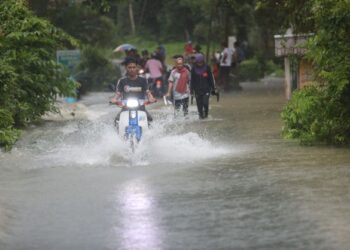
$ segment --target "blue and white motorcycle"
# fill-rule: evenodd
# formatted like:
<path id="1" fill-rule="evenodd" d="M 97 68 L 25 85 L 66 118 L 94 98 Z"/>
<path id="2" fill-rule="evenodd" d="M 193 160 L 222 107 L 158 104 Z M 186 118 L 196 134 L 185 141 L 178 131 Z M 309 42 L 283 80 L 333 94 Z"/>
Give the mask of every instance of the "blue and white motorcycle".
<path id="1" fill-rule="evenodd" d="M 120 114 L 119 122 L 116 122 L 118 133 L 123 139 L 129 143 L 132 152 L 134 153 L 136 146 L 141 140 L 143 133 L 149 129 L 147 115 L 145 111 L 140 109 L 142 106 L 150 103 L 150 102 L 143 100 L 135 98 L 130 98 L 118 102 L 115 104 L 123 108 Z"/>

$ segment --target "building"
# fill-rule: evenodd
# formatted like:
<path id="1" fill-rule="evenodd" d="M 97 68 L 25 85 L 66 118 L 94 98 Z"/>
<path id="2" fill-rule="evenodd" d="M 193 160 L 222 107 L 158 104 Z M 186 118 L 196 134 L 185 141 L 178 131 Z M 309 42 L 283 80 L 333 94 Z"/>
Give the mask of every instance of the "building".
<path id="1" fill-rule="evenodd" d="M 290 28 L 285 35 L 274 35 L 275 43 L 275 55 L 279 57 L 284 57 L 285 75 L 285 94 L 287 99 L 290 99 L 291 95 L 294 90 L 299 89 L 310 83 L 313 79 L 313 68 L 311 62 L 305 58 L 306 48 L 306 41 L 313 34 L 308 34 L 296 35 L 292 34 Z"/>

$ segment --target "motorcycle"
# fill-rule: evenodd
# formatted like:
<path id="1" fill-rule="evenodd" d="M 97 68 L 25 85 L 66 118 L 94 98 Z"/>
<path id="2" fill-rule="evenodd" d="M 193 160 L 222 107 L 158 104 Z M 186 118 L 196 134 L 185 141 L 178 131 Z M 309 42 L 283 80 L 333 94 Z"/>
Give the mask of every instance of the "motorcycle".
<path id="1" fill-rule="evenodd" d="M 143 133 L 149 129 L 148 121 L 146 112 L 140 108 L 143 107 L 141 106 L 150 104 L 150 102 L 143 100 L 135 98 L 128 98 L 128 99 L 120 101 L 114 104 L 120 107 L 122 107 L 122 111 L 120 115 L 119 121 L 116 120 L 115 124 L 117 128 L 118 133 L 123 139 L 129 143 L 132 152 L 134 153 L 136 146 L 141 140 Z"/>

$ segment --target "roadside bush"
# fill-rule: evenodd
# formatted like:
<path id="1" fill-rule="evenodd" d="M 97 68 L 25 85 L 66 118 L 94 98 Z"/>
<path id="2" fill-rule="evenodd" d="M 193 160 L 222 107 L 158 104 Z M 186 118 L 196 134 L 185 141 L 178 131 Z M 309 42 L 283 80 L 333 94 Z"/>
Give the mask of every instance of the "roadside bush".
<path id="1" fill-rule="evenodd" d="M 330 86 L 321 86 L 313 85 L 294 92 L 292 97 L 288 104 L 285 107 L 281 115 L 284 122 L 283 133 L 284 137 L 289 138 L 298 138 L 302 144 L 306 144 L 310 145 L 315 143 L 340 144 L 349 144 L 350 140 L 350 109 L 349 100 L 343 96 L 338 96 L 334 94 L 334 89 Z"/>
<path id="2" fill-rule="evenodd" d="M 279 77 L 283 77 L 284 75 L 284 69 L 279 65 L 275 63 L 271 60 L 268 60 L 266 66 L 266 70 L 265 75 L 270 75 Z"/>
<path id="3" fill-rule="evenodd" d="M 263 75 L 259 62 L 254 58 L 252 59 L 245 60 L 240 64 L 239 71 L 239 77 L 240 81 L 256 81 L 260 79 Z"/>
<path id="4" fill-rule="evenodd" d="M 10 149 L 11 145 L 15 143 L 18 138 L 20 134 L 20 130 L 13 128 L 14 122 L 13 117 L 10 111 L 4 109 L 0 109 L 0 118 L 1 116 L 0 123 L 0 147 L 5 147 L 5 149 Z"/>

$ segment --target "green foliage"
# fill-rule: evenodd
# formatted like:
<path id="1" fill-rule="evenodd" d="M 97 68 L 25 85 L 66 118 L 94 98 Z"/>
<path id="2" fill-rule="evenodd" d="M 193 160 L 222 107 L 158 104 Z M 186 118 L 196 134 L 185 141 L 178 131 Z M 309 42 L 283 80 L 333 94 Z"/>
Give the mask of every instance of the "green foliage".
<path id="1" fill-rule="evenodd" d="M 83 43 L 95 46 L 105 47 L 114 46 L 116 39 L 117 30 L 113 20 L 101 14 L 88 6 L 83 5 L 81 6 L 76 5 L 72 5 L 61 10 L 56 13 L 53 19 L 53 23 L 64 30 L 69 34 L 83 42 Z"/>
<path id="2" fill-rule="evenodd" d="M 47 111 L 53 109 L 53 103 L 57 95 L 61 94 L 66 95 L 71 94 L 75 87 L 71 82 L 66 80 L 66 76 L 62 68 L 55 61 L 55 50 L 66 45 L 74 46 L 78 44 L 64 33 L 46 21 L 36 17 L 26 8 L 22 1 L 8 0 L 0 2 L 0 22 L 1 26 L 0 41 L 0 96 L 1 118 L 5 122 L 0 124 L 2 136 L 0 138 L 0 145 L 8 147 L 15 141 L 18 136 L 18 132 L 15 128 L 23 126 L 35 120 Z"/>
<path id="3" fill-rule="evenodd" d="M 74 77 L 81 85 L 80 89 L 80 93 L 84 93 L 88 91 L 95 90 L 99 90 L 106 89 L 107 86 L 112 83 L 115 83 L 120 76 L 120 72 L 110 61 L 106 56 L 103 50 L 93 47 L 88 46 L 83 49 L 82 55 L 81 62 L 78 66 L 77 71 L 78 71 Z"/>
<path id="4" fill-rule="evenodd" d="M 258 20 L 264 22 L 264 25 L 271 26 L 271 25 L 283 32 L 288 28 L 292 26 L 295 31 L 300 32 L 309 32 L 313 30 L 314 26 L 314 16 L 312 13 L 313 6 L 313 2 L 317 1 L 319 0 L 273 0 L 275 1 L 267 0 L 258 0 L 255 7 L 256 11 L 256 16 Z"/>
<path id="5" fill-rule="evenodd" d="M 314 62 L 318 74 L 322 80 L 332 85 L 336 85 L 337 91 L 335 94 L 342 94 L 349 85 L 350 77 L 350 49 L 349 45 L 350 37 L 350 12 L 348 11 L 350 8 L 350 1 L 339 1 L 321 0 L 315 2 L 314 11 L 317 33 L 315 37 L 310 41 L 309 46 L 310 51 L 308 55 Z"/>
<path id="6" fill-rule="evenodd" d="M 254 57 L 254 58 L 246 60 L 245 60 L 240 64 L 239 69 L 239 79 L 242 81 L 256 81 L 260 79 L 266 75 L 272 75 L 280 77 L 283 77 L 284 73 L 284 72 L 280 65 L 276 64 L 271 60 L 265 61 L 259 60 L 258 58 Z"/>
<path id="7" fill-rule="evenodd" d="M 316 85 L 317 86 L 308 86 L 301 90 L 294 92 L 293 97 L 284 109 L 281 115 L 284 122 L 283 135 L 287 138 L 298 138 L 304 144 L 322 143 L 335 144 L 348 144 L 350 141 L 350 109 L 348 105 L 345 109 L 342 100 L 333 95 L 333 90 L 328 86 L 321 87 Z"/>
<path id="8" fill-rule="evenodd" d="M 350 49 L 348 45 L 350 38 L 349 29 L 350 31 L 350 1 L 319 0 L 317 1 L 311 1 L 313 5 L 310 11 L 315 24 L 314 28 L 315 32 L 315 36 L 311 39 L 308 45 L 309 51 L 307 55 L 315 66 L 317 78 L 321 85 L 318 87 L 312 87 L 301 90 L 293 94 L 292 99 L 283 112 L 282 117 L 285 123 L 284 133 L 287 137 L 298 138 L 305 143 L 318 143 L 323 142 L 333 144 L 350 144 L 350 138 Z"/>
<path id="9" fill-rule="evenodd" d="M 240 64 L 239 69 L 239 79 L 242 81 L 256 81 L 262 77 L 263 75 L 262 69 L 257 59 L 255 58 L 251 59 L 245 60 Z"/>
<path id="10" fill-rule="evenodd" d="M 0 109 L 0 118 L 1 116 L 0 125 L 0 147 L 5 147 L 8 151 L 15 142 L 18 138 L 20 134 L 19 130 L 14 128 L 13 125 L 14 125 L 14 121 L 11 112 L 5 109 Z"/>
<path id="11" fill-rule="evenodd" d="M 281 64 L 277 64 L 272 60 L 268 60 L 266 64 L 266 68 L 265 75 L 271 75 L 279 77 L 283 77 L 284 75 L 284 70 Z"/>
<path id="12" fill-rule="evenodd" d="M 281 115 L 284 122 L 283 134 L 287 138 L 300 138 L 302 142 L 306 143 L 309 142 L 313 142 L 317 139 L 314 128 L 319 128 L 320 122 L 318 118 L 319 114 L 323 112 L 323 105 L 325 100 L 321 96 L 322 92 L 318 87 L 314 86 L 309 86 L 301 90 L 295 91 L 292 98 L 284 109 Z"/>
<path id="13" fill-rule="evenodd" d="M 157 14 L 158 23 L 163 25 L 160 26 L 160 36 L 167 40 L 180 40 L 185 38 L 185 31 L 192 32 L 194 25 L 194 13 L 190 7 L 177 1 L 164 1 L 162 10 Z M 181 15 L 181 18 L 179 18 L 179 13 L 187 13 Z"/>

